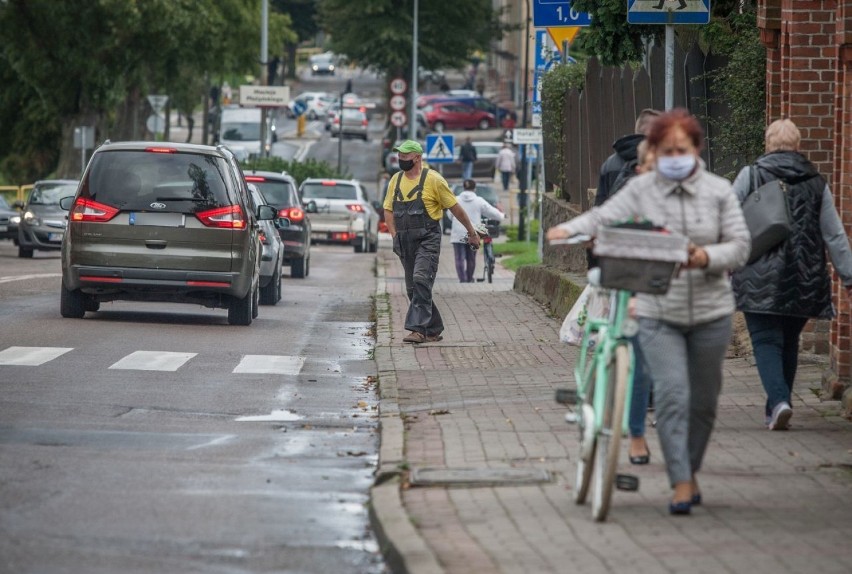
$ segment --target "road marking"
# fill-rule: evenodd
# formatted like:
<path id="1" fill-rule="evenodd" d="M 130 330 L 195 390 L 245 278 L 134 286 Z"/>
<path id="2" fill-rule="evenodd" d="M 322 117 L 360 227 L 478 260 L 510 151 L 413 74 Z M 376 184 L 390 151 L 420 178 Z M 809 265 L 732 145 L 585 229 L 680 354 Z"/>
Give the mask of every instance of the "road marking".
<path id="1" fill-rule="evenodd" d="M 245 355 L 237 366 L 232 372 L 237 373 L 272 374 L 297 375 L 299 374 L 305 361 L 305 357 L 291 356 L 261 355 Z"/>
<path id="2" fill-rule="evenodd" d="M 16 281 L 20 281 L 32 279 L 47 278 L 61 277 L 63 275 L 60 273 L 50 273 L 46 274 L 35 274 L 12 276 L 4 277 L 0 278 L 0 284 L 5 283 Z"/>
<path id="3" fill-rule="evenodd" d="M 24 347 L 12 346 L 0 352 L 0 365 L 11 365 L 38 366 L 56 358 L 74 349 L 72 348 L 46 347 Z"/>
<path id="4" fill-rule="evenodd" d="M 301 147 L 297 153 L 295 154 L 293 159 L 300 162 L 304 161 L 305 157 L 306 157 L 311 147 L 314 145 L 315 141 L 311 140 Z"/>
<path id="5" fill-rule="evenodd" d="M 190 359 L 197 355 L 197 353 L 163 352 L 139 351 L 135 351 L 112 365 L 108 369 L 131 370 L 172 371 L 177 370 Z"/>
<path id="6" fill-rule="evenodd" d="M 290 422 L 299 420 L 303 418 L 291 411 L 280 409 L 273 411 L 267 415 L 245 416 L 236 418 L 235 422 Z"/>

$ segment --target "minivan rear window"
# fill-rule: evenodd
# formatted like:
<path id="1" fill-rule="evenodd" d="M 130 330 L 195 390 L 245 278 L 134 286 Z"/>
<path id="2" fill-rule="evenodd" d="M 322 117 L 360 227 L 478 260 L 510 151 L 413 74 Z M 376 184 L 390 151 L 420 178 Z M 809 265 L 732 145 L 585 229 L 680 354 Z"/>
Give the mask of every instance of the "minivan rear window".
<path id="1" fill-rule="evenodd" d="M 302 189 L 302 195 L 304 200 L 313 199 L 336 199 L 357 200 L 357 193 L 355 187 L 350 184 L 339 184 L 335 183 L 330 185 L 319 182 L 315 183 L 305 183 Z"/>
<path id="2" fill-rule="evenodd" d="M 116 150 L 96 153 L 84 181 L 81 196 L 124 210 L 192 213 L 235 204 L 225 178 L 229 172 L 226 160 L 218 156 L 193 153 L 155 153 L 146 151 Z"/>

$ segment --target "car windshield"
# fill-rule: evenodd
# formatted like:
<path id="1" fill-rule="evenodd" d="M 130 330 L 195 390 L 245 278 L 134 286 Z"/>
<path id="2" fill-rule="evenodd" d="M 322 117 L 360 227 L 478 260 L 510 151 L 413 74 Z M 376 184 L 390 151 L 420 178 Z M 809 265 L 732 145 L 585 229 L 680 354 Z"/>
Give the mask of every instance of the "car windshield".
<path id="1" fill-rule="evenodd" d="M 61 198 L 76 195 L 77 184 L 54 184 L 52 185 L 38 186 L 34 188 L 30 196 L 29 205 L 58 205 Z"/>
<path id="2" fill-rule="evenodd" d="M 4 209 L 9 210 L 12 209 L 6 200 L 1 194 L 0 196 L 0 209 Z"/>
<path id="3" fill-rule="evenodd" d="M 357 193 L 355 187 L 350 184 L 341 184 L 334 182 L 318 182 L 314 183 L 306 183 L 303 188 L 302 193 L 304 199 L 334 199 L 357 200 Z"/>
<path id="4" fill-rule="evenodd" d="M 223 123 L 221 127 L 222 139 L 233 141 L 260 141 L 260 127 L 259 123 L 249 122 L 234 122 L 232 123 Z"/>
<path id="5" fill-rule="evenodd" d="M 291 183 L 287 181 L 266 180 L 253 182 L 257 187 L 267 203 L 279 208 L 292 206 L 296 204 L 295 195 L 295 191 Z"/>
<path id="6" fill-rule="evenodd" d="M 194 213 L 213 208 L 236 204 L 230 198 L 228 185 L 225 179 L 230 172 L 225 159 L 218 156 L 194 153 L 160 153 L 145 151 L 116 150 L 96 154 L 93 160 L 83 184 L 82 196 L 125 210 L 156 210 L 167 212 Z"/>

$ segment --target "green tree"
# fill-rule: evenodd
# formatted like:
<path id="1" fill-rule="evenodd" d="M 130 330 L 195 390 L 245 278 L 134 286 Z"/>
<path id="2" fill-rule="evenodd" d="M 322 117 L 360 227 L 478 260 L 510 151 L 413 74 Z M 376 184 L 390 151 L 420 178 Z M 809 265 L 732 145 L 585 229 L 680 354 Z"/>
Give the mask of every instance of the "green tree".
<path id="1" fill-rule="evenodd" d="M 348 56 L 350 60 L 364 67 L 371 67 L 383 73 L 391 73 L 410 78 L 412 52 L 413 0 L 319 0 L 319 13 L 321 25 L 331 34 L 331 49 Z M 424 0 L 419 2 L 418 29 L 418 64 L 427 69 L 454 68 L 462 66 L 473 52 L 488 49 L 491 41 L 499 38 L 506 27 L 500 20 L 500 13 L 493 9 L 491 0 Z"/>
<path id="2" fill-rule="evenodd" d="M 317 22 L 316 0 L 272 0 L 272 5 L 281 12 L 289 15 L 296 37 L 285 43 L 285 47 L 287 55 L 287 65 L 286 76 L 291 79 L 296 78 L 298 44 L 314 37 L 320 29 Z"/>
<path id="3" fill-rule="evenodd" d="M 556 181 L 560 182 L 564 180 L 564 173 L 567 166 L 558 159 L 564 157 L 565 143 L 562 132 L 562 127 L 566 121 L 563 115 L 565 99 L 573 89 L 582 90 L 585 80 L 585 63 L 553 66 L 542 78 L 542 98 L 544 102 L 542 120 L 542 127 L 548 140 L 554 144 L 552 150 L 548 148 L 546 160 L 556 166 L 557 172 Z M 561 197 L 561 190 L 557 190 L 557 195 Z"/>

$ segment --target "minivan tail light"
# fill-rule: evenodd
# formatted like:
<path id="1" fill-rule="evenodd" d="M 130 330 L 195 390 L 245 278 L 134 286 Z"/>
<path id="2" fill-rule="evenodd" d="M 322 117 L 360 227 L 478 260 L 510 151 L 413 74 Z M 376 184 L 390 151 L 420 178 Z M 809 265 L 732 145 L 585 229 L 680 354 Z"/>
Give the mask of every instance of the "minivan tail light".
<path id="1" fill-rule="evenodd" d="M 282 208 L 278 213 L 278 218 L 285 218 L 289 219 L 292 223 L 296 223 L 300 222 L 304 220 L 305 214 L 303 210 L 297 207 L 289 207 L 287 208 Z"/>
<path id="2" fill-rule="evenodd" d="M 328 180 L 321 181 L 323 186 L 336 186 L 337 184 L 337 182 Z"/>
<path id="3" fill-rule="evenodd" d="M 71 210 L 69 216 L 70 221 L 75 222 L 107 222 L 117 215 L 119 211 L 117 208 L 85 198 L 78 198 Z"/>
<path id="4" fill-rule="evenodd" d="M 160 147 L 149 147 L 145 149 L 146 152 L 159 153 L 175 153 L 178 151 L 174 148 Z"/>
<path id="5" fill-rule="evenodd" d="M 360 213 L 366 212 L 363 206 L 359 204 L 349 204 L 345 207 L 349 210 L 353 212 Z"/>
<path id="6" fill-rule="evenodd" d="M 245 180 L 248 182 L 265 182 L 267 178 L 260 176 L 245 176 Z"/>
<path id="7" fill-rule="evenodd" d="M 246 229 L 246 219 L 242 209 L 238 204 L 204 211 L 194 214 L 204 226 L 213 227 L 235 229 Z"/>

